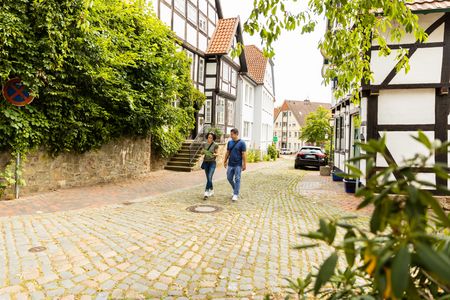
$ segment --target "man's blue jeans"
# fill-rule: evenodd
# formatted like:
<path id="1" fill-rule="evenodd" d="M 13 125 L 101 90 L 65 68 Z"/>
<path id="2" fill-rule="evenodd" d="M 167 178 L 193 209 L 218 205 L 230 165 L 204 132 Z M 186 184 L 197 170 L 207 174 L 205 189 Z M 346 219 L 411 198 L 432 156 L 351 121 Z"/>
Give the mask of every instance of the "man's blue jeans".
<path id="1" fill-rule="evenodd" d="M 213 190 L 213 177 L 216 167 L 216 162 L 205 162 L 205 172 L 207 180 L 205 191 L 212 190 Z"/>
<path id="2" fill-rule="evenodd" d="M 227 174 L 227 178 L 233 189 L 234 196 L 235 195 L 239 195 L 240 189 L 241 176 L 242 168 L 241 166 L 228 166 Z"/>

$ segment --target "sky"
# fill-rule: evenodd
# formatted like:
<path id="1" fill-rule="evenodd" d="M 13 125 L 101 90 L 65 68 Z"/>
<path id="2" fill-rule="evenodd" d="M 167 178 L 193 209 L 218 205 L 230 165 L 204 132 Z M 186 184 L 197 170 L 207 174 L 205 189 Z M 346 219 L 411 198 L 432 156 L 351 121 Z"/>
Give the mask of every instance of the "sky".
<path id="1" fill-rule="evenodd" d="M 290 32 L 284 32 L 282 36 L 275 43 L 275 82 L 277 105 L 281 105 L 284 100 L 303 100 L 308 99 L 315 102 L 331 102 L 331 89 L 323 85 L 321 74 L 323 59 L 317 47 L 319 42 L 325 31 L 325 23 L 323 20 L 313 33 L 301 35 L 300 31 Z M 242 24 L 246 21 L 253 7 L 253 0 L 222 0 L 221 3 L 225 18 L 239 15 Z M 259 36 L 250 36 L 244 32 L 244 42 L 247 46 L 253 44 L 261 48 L 261 41 Z"/>

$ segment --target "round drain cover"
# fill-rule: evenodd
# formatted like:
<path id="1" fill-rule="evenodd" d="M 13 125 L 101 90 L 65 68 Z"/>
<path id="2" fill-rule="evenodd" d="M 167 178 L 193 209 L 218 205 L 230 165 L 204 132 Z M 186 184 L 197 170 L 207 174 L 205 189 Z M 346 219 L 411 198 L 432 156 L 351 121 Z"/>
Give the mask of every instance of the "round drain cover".
<path id="1" fill-rule="evenodd" d="M 218 212 L 222 210 L 222 208 L 216 206 L 208 205 L 198 205 L 196 206 L 192 206 L 187 208 L 188 211 L 196 213 L 213 213 Z"/>
<path id="2" fill-rule="evenodd" d="M 46 250 L 47 250 L 47 248 L 42 246 L 37 246 L 39 247 L 34 247 L 29 249 L 28 251 L 34 253 L 42 252 Z"/>

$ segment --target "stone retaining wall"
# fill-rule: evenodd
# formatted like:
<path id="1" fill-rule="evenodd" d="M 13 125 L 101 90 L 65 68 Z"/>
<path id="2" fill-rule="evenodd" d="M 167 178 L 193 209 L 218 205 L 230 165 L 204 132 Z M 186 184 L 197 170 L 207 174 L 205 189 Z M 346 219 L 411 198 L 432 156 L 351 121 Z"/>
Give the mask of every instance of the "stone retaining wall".
<path id="1" fill-rule="evenodd" d="M 24 167 L 24 172 L 23 176 L 26 182 L 26 186 L 21 188 L 21 195 L 54 190 L 63 188 L 92 185 L 130 178 L 135 178 L 147 175 L 151 172 L 151 139 L 128 139 L 122 138 L 105 145 L 100 149 L 83 154 L 77 154 L 65 153 L 53 158 L 43 151 L 36 151 L 28 155 Z M 0 168 L 3 168 L 10 161 L 10 156 L 4 153 L 0 153 Z M 11 198 L 12 190 L 7 190 L 6 197 Z"/>

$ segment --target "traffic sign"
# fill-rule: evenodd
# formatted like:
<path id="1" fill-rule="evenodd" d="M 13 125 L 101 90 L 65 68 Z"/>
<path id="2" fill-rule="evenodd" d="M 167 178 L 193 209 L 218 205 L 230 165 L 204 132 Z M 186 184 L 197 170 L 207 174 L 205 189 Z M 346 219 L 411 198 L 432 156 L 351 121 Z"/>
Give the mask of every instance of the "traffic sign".
<path id="1" fill-rule="evenodd" d="M 33 101 L 34 97 L 31 95 L 31 91 L 23 84 L 19 78 L 15 78 L 5 82 L 7 83 L 3 86 L 2 93 L 5 99 L 10 103 L 16 106 L 25 106 L 29 104 Z"/>
<path id="2" fill-rule="evenodd" d="M 273 142 L 276 143 L 278 142 L 278 136 L 274 136 L 273 138 Z"/>

